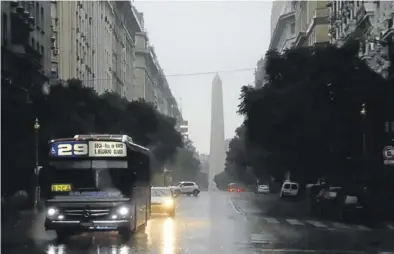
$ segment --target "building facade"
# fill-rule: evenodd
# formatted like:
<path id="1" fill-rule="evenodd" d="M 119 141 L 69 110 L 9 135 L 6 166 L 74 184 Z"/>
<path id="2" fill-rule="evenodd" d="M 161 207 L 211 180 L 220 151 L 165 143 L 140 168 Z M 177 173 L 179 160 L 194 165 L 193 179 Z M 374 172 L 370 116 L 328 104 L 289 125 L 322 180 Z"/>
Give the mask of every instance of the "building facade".
<path id="1" fill-rule="evenodd" d="M 50 2 L 44 1 L 1 1 L 2 20 L 1 24 L 2 54 L 2 82 L 16 86 L 20 86 L 22 92 L 30 93 L 31 89 L 36 86 L 41 86 L 48 83 L 52 74 L 51 71 L 51 56 L 52 52 L 51 45 L 52 28 L 51 30 Z"/>
<path id="2" fill-rule="evenodd" d="M 181 134 L 184 139 L 189 139 L 189 124 L 187 120 L 183 120 L 181 124 L 179 129 Z"/>
<path id="3" fill-rule="evenodd" d="M 269 48 L 271 50 L 277 50 L 278 52 L 282 52 L 287 49 L 292 47 L 292 45 L 296 37 L 295 34 L 295 12 L 294 5 L 292 1 L 274 1 L 273 4 L 271 14 L 271 22 L 272 33 Z"/>
<path id="4" fill-rule="evenodd" d="M 329 20 L 328 22 L 329 14 L 328 1 L 316 0 L 311 1 L 293 1 L 292 5 L 293 4 L 295 12 L 295 30 L 296 38 L 293 45 L 294 47 L 305 46 L 315 46 L 313 45 L 328 43 L 329 39 L 328 32 L 329 34 Z"/>
<path id="5" fill-rule="evenodd" d="M 265 71 L 265 59 L 261 58 L 257 63 L 257 67 L 254 74 L 255 75 L 255 79 L 254 84 L 255 84 L 255 88 L 260 88 L 264 85 Z"/>
<path id="6" fill-rule="evenodd" d="M 279 52 L 282 52 L 286 49 L 302 46 L 312 46 L 318 44 L 329 42 L 329 12 L 328 1 L 315 0 L 311 1 L 304 1 L 294 0 L 292 1 L 274 1 L 271 13 L 271 23 L 272 35 L 269 49 L 275 49 Z"/>
<path id="7" fill-rule="evenodd" d="M 57 71 L 59 79 L 66 80 L 72 78 L 77 78 L 81 80 L 85 86 L 93 88 L 100 94 L 108 91 L 115 92 L 132 101 L 134 90 L 135 34 L 143 29 L 138 19 L 134 9 L 130 2 L 126 1 L 100 1 L 96 2 L 84 1 L 52 1 L 52 24 L 55 29 L 54 40 L 55 54 L 54 61 L 57 65 Z"/>
<path id="8" fill-rule="evenodd" d="M 360 53 L 360 57 L 364 58 L 373 69 L 384 76 L 387 76 L 387 71 L 389 64 L 387 57 L 388 53 L 388 49 L 384 42 L 388 40 L 393 40 L 394 28 L 394 0 L 389 1 L 329 1 L 330 10 L 329 14 L 330 18 L 330 35 L 331 43 L 341 46 L 350 39 L 356 39 L 361 42 Z"/>

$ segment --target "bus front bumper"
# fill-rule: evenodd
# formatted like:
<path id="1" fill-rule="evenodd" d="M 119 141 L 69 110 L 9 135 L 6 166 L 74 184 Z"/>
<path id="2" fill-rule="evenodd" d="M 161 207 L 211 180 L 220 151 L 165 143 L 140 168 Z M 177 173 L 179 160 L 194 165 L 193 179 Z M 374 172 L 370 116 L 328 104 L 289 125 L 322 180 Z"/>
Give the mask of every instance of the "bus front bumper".
<path id="1" fill-rule="evenodd" d="M 129 228 L 131 224 L 131 219 L 105 220 L 91 220 L 87 221 L 71 220 L 51 220 L 47 218 L 45 222 L 45 230 L 61 230 L 84 231 L 108 231 L 119 230 L 125 228 Z"/>

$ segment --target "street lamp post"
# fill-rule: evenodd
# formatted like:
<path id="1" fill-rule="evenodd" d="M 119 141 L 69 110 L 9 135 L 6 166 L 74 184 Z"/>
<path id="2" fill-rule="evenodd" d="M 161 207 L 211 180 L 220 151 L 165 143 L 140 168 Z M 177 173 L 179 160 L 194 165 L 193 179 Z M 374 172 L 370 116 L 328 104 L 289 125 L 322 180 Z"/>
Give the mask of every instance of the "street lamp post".
<path id="1" fill-rule="evenodd" d="M 366 158 L 367 158 L 366 153 L 367 155 L 367 149 L 366 130 L 366 118 L 367 112 L 366 107 L 366 103 L 364 102 L 361 107 L 361 111 L 360 112 L 362 119 L 362 149 L 363 159 L 364 171 L 363 169 L 364 178 L 368 177 L 367 176 L 367 172 L 368 164 Z"/>
<path id="2" fill-rule="evenodd" d="M 34 125 L 35 135 L 35 161 L 34 180 L 35 180 L 34 185 L 34 208 L 36 208 L 39 201 L 40 196 L 39 181 L 39 132 L 40 126 L 39 122 L 38 117 L 36 117 Z"/>
<path id="3" fill-rule="evenodd" d="M 365 119 L 367 112 L 366 108 L 366 104 L 364 103 L 363 102 L 360 113 L 362 117 L 362 136 L 363 154 L 365 156 L 367 148 L 366 145 L 366 126 Z"/>
<path id="4" fill-rule="evenodd" d="M 167 173 L 169 172 L 167 168 L 164 168 L 163 175 L 163 182 L 164 186 L 167 186 Z"/>

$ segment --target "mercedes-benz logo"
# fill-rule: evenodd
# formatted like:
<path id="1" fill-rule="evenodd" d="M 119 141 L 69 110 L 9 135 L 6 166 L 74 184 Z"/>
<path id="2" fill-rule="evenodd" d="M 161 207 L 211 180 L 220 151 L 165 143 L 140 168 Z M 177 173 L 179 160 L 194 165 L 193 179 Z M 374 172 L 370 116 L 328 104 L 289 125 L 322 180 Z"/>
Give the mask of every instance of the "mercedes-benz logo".
<path id="1" fill-rule="evenodd" d="M 86 218 L 90 217 L 91 213 L 90 215 L 90 211 L 86 210 L 85 210 L 83 214 L 84 217 Z"/>

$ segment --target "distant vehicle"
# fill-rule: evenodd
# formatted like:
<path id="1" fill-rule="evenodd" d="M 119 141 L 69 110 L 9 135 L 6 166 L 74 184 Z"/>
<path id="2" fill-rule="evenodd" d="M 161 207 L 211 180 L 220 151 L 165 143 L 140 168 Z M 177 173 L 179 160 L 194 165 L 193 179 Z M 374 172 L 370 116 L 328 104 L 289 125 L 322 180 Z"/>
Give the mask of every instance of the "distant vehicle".
<path id="1" fill-rule="evenodd" d="M 170 186 L 170 188 L 176 196 L 178 196 L 182 194 L 187 194 L 185 195 L 189 196 L 193 195 L 197 197 L 199 195 L 200 191 L 199 187 L 195 182 L 185 181 L 180 181 L 182 182 L 178 182 L 175 186 Z"/>
<path id="2" fill-rule="evenodd" d="M 152 187 L 151 190 L 151 209 L 152 213 L 165 213 L 172 217 L 175 217 L 175 200 L 174 200 L 172 191 L 167 187 Z"/>
<path id="3" fill-rule="evenodd" d="M 231 192 L 244 192 L 245 190 L 245 188 L 239 184 L 237 183 L 231 183 L 229 184 L 228 185 L 228 191 Z"/>
<path id="4" fill-rule="evenodd" d="M 265 193 L 270 193 L 270 189 L 268 185 L 258 185 L 257 188 L 257 193 L 263 193 L 267 194 Z"/>
<path id="5" fill-rule="evenodd" d="M 280 198 L 287 197 L 295 197 L 298 195 L 299 191 L 299 184 L 294 182 L 287 181 L 283 183 L 280 193 Z"/>
<path id="6" fill-rule="evenodd" d="M 48 163 L 43 169 L 40 175 L 43 193 L 46 197 L 46 209 L 45 230 L 56 230 L 58 238 L 64 238 L 73 233 L 87 231 L 101 231 L 106 230 L 117 231 L 124 236 L 128 236 L 139 227 L 145 225 L 149 219 L 150 215 L 151 190 L 149 182 L 150 172 L 150 153 L 148 149 L 133 143 L 132 139 L 125 135 L 97 134 L 99 135 L 77 135 L 73 138 L 67 138 L 52 140 L 49 144 L 49 158 Z"/>

